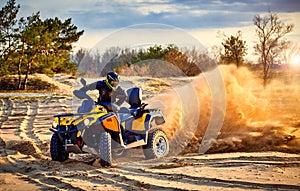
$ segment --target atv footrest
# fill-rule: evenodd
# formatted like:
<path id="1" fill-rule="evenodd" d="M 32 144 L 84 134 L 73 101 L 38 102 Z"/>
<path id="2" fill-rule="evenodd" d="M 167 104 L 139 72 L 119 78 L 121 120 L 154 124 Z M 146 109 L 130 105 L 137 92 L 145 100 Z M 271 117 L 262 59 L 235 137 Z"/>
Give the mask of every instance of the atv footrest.
<path id="1" fill-rule="evenodd" d="M 81 149 L 80 149 L 78 145 L 71 144 L 67 144 L 66 147 L 68 152 L 77 153 L 83 153 Z"/>
<path id="2" fill-rule="evenodd" d="M 146 142 L 144 140 L 141 140 L 134 142 L 124 146 L 126 146 L 126 149 L 132 148 L 140 146 L 146 145 Z"/>

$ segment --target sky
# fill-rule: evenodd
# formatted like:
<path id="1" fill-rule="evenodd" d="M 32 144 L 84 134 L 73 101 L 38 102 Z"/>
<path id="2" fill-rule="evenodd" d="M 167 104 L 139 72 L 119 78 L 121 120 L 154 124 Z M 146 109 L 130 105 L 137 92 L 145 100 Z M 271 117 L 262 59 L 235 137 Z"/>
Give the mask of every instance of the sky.
<path id="1" fill-rule="evenodd" d="M 85 30 L 84 34 L 76 45 L 77 48 L 91 48 L 104 39 L 112 35 L 118 35 L 118 31 L 126 29 L 137 25 L 144 26 L 154 22 L 158 26 L 168 26 L 169 29 L 174 29 L 182 31 L 198 40 L 202 44 L 208 48 L 214 45 L 221 45 L 221 40 L 218 36 L 218 31 L 230 36 L 241 30 L 249 48 L 251 50 L 255 41 L 255 27 L 253 23 L 253 16 L 266 14 L 269 10 L 278 14 L 280 20 L 288 24 L 295 24 L 294 31 L 287 36 L 289 40 L 300 43 L 300 0 L 294 0 L 214 0 L 118 0 L 53 0 L 49 1 L 41 0 L 15 0 L 21 5 L 20 12 L 20 16 L 28 16 L 35 12 L 40 11 L 42 19 L 56 17 L 62 19 L 72 18 L 73 24 L 77 26 L 79 30 Z M 2 7 L 5 3 L 5 0 L 0 0 Z M 182 37 L 179 36 L 176 42 Z M 169 35 L 162 34 L 164 37 Z M 135 35 L 140 37 L 140 34 Z"/>

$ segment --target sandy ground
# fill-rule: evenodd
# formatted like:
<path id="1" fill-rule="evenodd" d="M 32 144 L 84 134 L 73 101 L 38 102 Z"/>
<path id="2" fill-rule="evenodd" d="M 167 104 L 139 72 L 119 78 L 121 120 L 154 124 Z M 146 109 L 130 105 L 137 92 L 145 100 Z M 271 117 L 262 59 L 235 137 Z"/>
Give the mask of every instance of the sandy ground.
<path id="1" fill-rule="evenodd" d="M 282 135 L 280 129 L 268 132 L 268 141 L 282 136 L 285 142 L 277 142 L 268 149 L 264 147 L 250 150 L 244 145 L 234 150 L 238 146 L 233 144 L 230 150 L 226 140 L 232 140 L 233 135 L 226 137 L 224 131 L 220 136 L 220 142 L 207 154 L 194 154 L 193 148 L 200 145 L 192 141 L 185 147 L 193 153 L 188 152 L 184 155 L 170 156 L 162 159 L 146 160 L 140 150 L 129 151 L 126 158 L 115 158 L 113 167 L 107 168 L 100 167 L 98 156 L 88 155 L 71 155 L 70 159 L 62 163 L 51 161 L 49 150 L 49 142 L 52 134 L 49 130 L 53 114 L 70 112 L 79 105 L 74 103 L 71 96 L 65 95 L 48 95 L 38 98 L 12 98 L 0 97 L 0 190 L 300 190 L 300 155 L 298 150 L 285 148 L 299 148 L 299 109 L 292 109 L 292 113 L 282 116 L 282 120 L 288 120 L 289 128 L 293 128 L 294 134 L 288 133 Z M 248 137 L 258 136 L 252 131 L 239 131 L 235 136 L 235 140 L 240 139 L 239 143 L 250 144 Z M 284 103 L 288 104 L 294 108 L 298 107 L 298 97 L 285 97 L 285 101 L 275 107 L 284 107 Z M 149 90 L 160 87 L 155 80 L 150 82 Z M 280 128 L 284 127 L 279 118 L 276 122 Z M 226 118 L 224 130 L 228 133 L 234 132 L 226 129 Z M 251 128 L 259 122 L 251 121 Z M 284 139 L 287 134 L 293 137 L 288 140 Z M 227 120 L 240 119 L 237 117 L 232 117 Z M 225 144 L 227 149 L 220 150 Z M 141 81 L 149 83 L 149 79 Z M 252 91 L 257 94 L 255 87 Z M 248 146 L 254 148 L 255 144 Z M 164 83 L 164 88 L 169 86 Z M 268 124 L 274 124 L 273 120 Z"/>

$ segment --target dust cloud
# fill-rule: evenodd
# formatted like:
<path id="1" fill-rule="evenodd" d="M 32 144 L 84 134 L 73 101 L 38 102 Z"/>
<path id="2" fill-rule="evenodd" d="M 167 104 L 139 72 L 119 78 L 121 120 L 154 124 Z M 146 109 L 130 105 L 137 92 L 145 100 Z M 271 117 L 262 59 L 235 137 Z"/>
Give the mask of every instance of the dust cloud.
<path id="1" fill-rule="evenodd" d="M 300 96 L 300 88 L 299 81 L 300 77 L 287 71 L 281 71 L 282 75 L 271 82 L 267 88 L 263 87 L 261 77 L 257 74 L 261 71 L 251 71 L 246 68 L 239 68 L 231 65 L 229 66 L 221 66 L 217 69 L 222 75 L 225 93 L 225 99 L 212 97 L 224 93 L 220 87 L 220 92 L 212 92 L 213 88 L 209 82 L 207 75 L 200 75 L 193 79 L 191 83 L 185 85 L 180 87 L 175 87 L 167 93 L 157 96 L 149 101 L 150 105 L 160 107 L 166 118 L 166 122 L 162 127 L 170 139 L 171 154 L 177 154 L 198 153 L 201 149 L 206 153 L 229 152 L 238 152 L 271 151 L 281 151 L 295 153 L 299 153 L 300 149 L 300 110 L 299 106 Z M 225 110 L 221 107 L 222 103 L 226 106 Z M 213 129 L 217 125 L 221 125 L 220 128 Z M 209 148 L 203 150 L 209 144 Z"/>

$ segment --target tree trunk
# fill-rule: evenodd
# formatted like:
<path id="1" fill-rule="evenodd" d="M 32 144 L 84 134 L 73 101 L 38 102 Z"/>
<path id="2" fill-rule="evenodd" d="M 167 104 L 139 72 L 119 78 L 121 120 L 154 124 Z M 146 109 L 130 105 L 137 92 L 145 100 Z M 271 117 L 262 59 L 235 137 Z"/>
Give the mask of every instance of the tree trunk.
<path id="1" fill-rule="evenodd" d="M 27 64 L 27 67 L 25 77 L 22 85 L 22 89 L 25 90 L 26 90 L 27 86 L 26 88 L 27 84 L 28 76 L 29 76 L 32 64 L 33 63 L 35 58 L 36 58 L 38 51 L 38 49 L 36 49 L 33 55 Z"/>
<path id="2" fill-rule="evenodd" d="M 18 68 L 18 85 L 17 89 L 20 90 L 21 90 L 21 79 L 22 81 L 21 74 L 21 61 L 19 61 Z"/>
<path id="3" fill-rule="evenodd" d="M 240 66 L 240 62 L 238 57 L 236 57 L 236 65 L 238 69 Z"/>
<path id="4" fill-rule="evenodd" d="M 267 76 L 264 75 L 263 80 L 263 84 L 265 90 L 267 86 Z"/>
<path id="5" fill-rule="evenodd" d="M 264 63 L 264 72 L 263 76 L 264 74 L 263 79 L 263 84 L 265 90 L 266 88 L 269 76 L 269 69 L 270 67 L 268 63 Z"/>
<path id="6" fill-rule="evenodd" d="M 22 61 L 24 57 L 24 49 L 22 49 L 22 54 L 19 60 L 18 69 L 18 79 L 19 77 L 18 82 L 18 88 L 17 86 L 18 90 L 21 90 L 22 86 L 21 85 L 22 83 L 21 82 L 22 78 L 21 77 L 22 73 L 21 68 Z"/>
<path id="7" fill-rule="evenodd" d="M 27 86 L 27 82 L 28 78 L 32 63 L 32 60 L 28 63 L 26 73 L 24 78 L 22 86 L 22 90 L 26 90 Z"/>
<path id="8" fill-rule="evenodd" d="M 34 54 L 34 55 L 30 60 L 27 65 L 27 68 L 24 80 L 23 79 L 22 90 L 26 90 L 27 86 L 26 88 L 27 84 L 28 77 L 31 69 L 31 67 L 33 62 L 36 56 L 36 54 Z"/>

